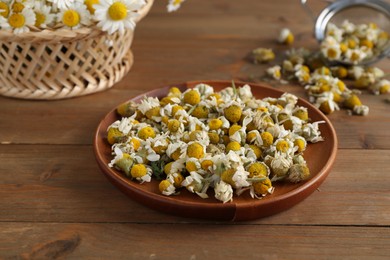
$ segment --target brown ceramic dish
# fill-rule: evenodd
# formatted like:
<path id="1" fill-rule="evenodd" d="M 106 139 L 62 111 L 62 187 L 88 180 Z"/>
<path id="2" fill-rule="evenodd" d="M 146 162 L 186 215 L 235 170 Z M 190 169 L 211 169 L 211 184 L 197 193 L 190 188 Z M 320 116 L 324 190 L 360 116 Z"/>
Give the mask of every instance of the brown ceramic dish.
<path id="1" fill-rule="evenodd" d="M 313 144 L 309 144 L 304 156 L 311 171 L 311 179 L 297 184 L 285 183 L 274 183 L 275 189 L 274 193 L 260 200 L 252 199 L 248 192 L 234 198 L 233 202 L 223 203 L 215 199 L 211 191 L 208 199 L 203 199 L 183 189 L 178 196 L 163 196 L 158 189 L 158 183 L 155 179 L 148 183 L 140 184 L 130 180 L 117 170 L 107 167 L 112 158 L 111 148 L 106 139 L 106 131 L 109 125 L 120 118 L 114 109 L 109 112 L 101 122 L 97 129 L 94 142 L 94 150 L 98 164 L 105 175 L 116 187 L 136 201 L 159 211 L 186 217 L 236 221 L 251 220 L 275 214 L 290 208 L 304 199 L 317 189 L 329 173 L 334 162 L 337 149 L 337 138 L 331 122 L 317 109 L 305 100 L 299 99 L 299 104 L 308 108 L 310 118 L 314 121 L 325 121 L 326 123 L 320 125 L 320 129 L 325 141 Z M 272 97 L 278 97 L 284 92 L 257 84 L 250 84 L 253 93 L 257 98 Z M 199 83 L 205 83 L 213 86 L 216 91 L 232 85 L 230 81 L 196 81 L 175 85 L 182 90 L 192 87 Z M 149 92 L 131 99 L 137 102 L 144 96 L 164 97 L 171 86 L 167 86 Z M 235 82 L 236 86 L 241 86 L 246 83 Z"/>

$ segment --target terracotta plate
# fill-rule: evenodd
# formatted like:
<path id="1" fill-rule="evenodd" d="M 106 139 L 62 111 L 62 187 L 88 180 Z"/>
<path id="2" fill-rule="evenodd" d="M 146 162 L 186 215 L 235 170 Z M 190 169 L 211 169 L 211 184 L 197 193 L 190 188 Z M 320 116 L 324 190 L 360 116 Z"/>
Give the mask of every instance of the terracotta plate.
<path id="1" fill-rule="evenodd" d="M 308 108 L 310 118 L 314 121 L 325 121 L 326 123 L 320 124 L 320 130 L 325 141 L 313 144 L 309 144 L 304 156 L 311 171 L 311 179 L 297 184 L 285 183 L 274 183 L 275 189 L 274 193 L 260 200 L 252 199 L 247 191 L 239 197 L 235 196 L 233 202 L 223 204 L 215 199 L 211 190 L 209 199 L 203 199 L 183 189 L 178 196 L 163 196 L 158 189 L 158 183 L 155 179 L 148 183 L 140 184 L 130 180 L 117 170 L 107 167 L 112 158 L 110 146 L 106 140 L 106 131 L 109 125 L 119 118 L 114 109 L 109 112 L 100 123 L 97 129 L 94 142 L 94 149 L 97 161 L 101 169 L 107 178 L 118 188 L 133 199 L 145 205 L 157 210 L 172 214 L 186 217 L 236 221 L 256 219 L 278 213 L 291 207 L 301 201 L 315 191 L 328 175 L 335 159 L 337 148 L 337 140 L 335 131 L 329 120 L 317 109 L 305 100 L 299 99 L 299 104 Z M 257 98 L 272 97 L 279 97 L 284 92 L 257 84 L 250 84 L 253 93 Z M 182 90 L 192 87 L 201 82 L 213 86 L 216 91 L 232 85 L 230 81 L 198 81 L 175 85 Z M 138 101 L 144 96 L 164 97 L 171 86 L 166 86 L 136 97 L 130 100 Z M 243 86 L 244 82 L 236 82 L 236 86 Z"/>

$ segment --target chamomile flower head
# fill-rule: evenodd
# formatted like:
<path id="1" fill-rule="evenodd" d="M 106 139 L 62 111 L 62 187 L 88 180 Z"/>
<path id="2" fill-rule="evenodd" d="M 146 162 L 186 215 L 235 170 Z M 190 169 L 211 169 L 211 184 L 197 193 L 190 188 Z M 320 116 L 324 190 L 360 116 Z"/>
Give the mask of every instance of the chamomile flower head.
<path id="1" fill-rule="evenodd" d="M 376 83 L 371 86 L 370 87 L 371 92 L 377 95 L 383 94 L 390 93 L 390 81 L 385 79 L 383 79 Z"/>
<path id="2" fill-rule="evenodd" d="M 64 9 L 70 7 L 73 3 L 77 1 L 78 0 L 49 0 L 47 1 L 52 2 L 53 6 L 60 9 Z"/>
<path id="3" fill-rule="evenodd" d="M 11 12 L 9 15 L 7 19 L 1 19 L 0 22 L 0 26 L 3 28 L 12 30 L 14 34 L 19 34 L 23 33 L 28 32 L 30 31 L 29 26 L 33 26 L 35 23 L 35 15 L 34 13 L 31 9 L 25 8 L 19 13 L 17 13 Z"/>
<path id="4" fill-rule="evenodd" d="M 291 31 L 291 30 L 287 28 L 283 28 L 280 32 L 278 40 L 281 43 L 291 45 L 294 41 L 294 36 Z"/>
<path id="5" fill-rule="evenodd" d="M 126 28 L 127 29 L 134 30 L 136 24 L 135 20 L 139 15 L 137 12 L 141 7 L 145 5 L 145 0 L 101 0 L 98 4 L 93 5 L 93 8 L 95 8 L 95 17 L 98 22 L 97 26 L 102 28 L 103 31 L 107 31 L 110 35 L 117 31 L 121 34 L 124 34 Z"/>
<path id="6" fill-rule="evenodd" d="M 52 25 L 52 24 L 55 20 L 55 14 L 52 13 L 52 7 L 48 5 L 46 5 L 42 2 L 38 1 L 36 1 L 33 9 L 36 17 L 35 26 L 39 28 L 47 28 L 47 27 Z"/>
<path id="7" fill-rule="evenodd" d="M 281 78 L 281 67 L 278 65 L 274 65 L 276 66 L 271 67 L 266 70 L 267 75 L 268 75 L 274 79 L 276 80 L 280 80 Z"/>
<path id="8" fill-rule="evenodd" d="M 61 21 L 64 26 L 71 29 L 77 29 L 83 26 L 87 26 L 91 24 L 91 18 L 90 14 L 83 3 L 79 2 L 72 2 L 69 6 L 63 9 L 58 13 L 57 17 L 58 21 Z"/>
<path id="9" fill-rule="evenodd" d="M 176 11 L 180 8 L 181 4 L 186 0 L 169 0 L 169 2 L 167 6 L 167 10 L 168 12 L 172 12 Z"/>
<path id="10" fill-rule="evenodd" d="M 162 180 L 159 184 L 159 189 L 162 194 L 168 196 L 174 194 L 176 190 L 174 184 L 171 180 L 171 178 L 166 178 L 168 179 Z"/>
<path id="11" fill-rule="evenodd" d="M 272 49 L 262 48 L 257 48 L 252 51 L 253 56 L 254 60 L 254 63 L 267 63 L 275 59 L 275 54 Z"/>
<path id="12" fill-rule="evenodd" d="M 0 16 L 5 17 L 3 18 L 7 18 L 10 12 L 10 0 L 1 0 L 0 3 Z"/>
<path id="13" fill-rule="evenodd" d="M 231 185 L 223 181 L 221 181 L 217 183 L 216 184 L 214 188 L 215 196 L 216 200 L 217 199 L 225 203 L 233 200 L 233 189 Z"/>

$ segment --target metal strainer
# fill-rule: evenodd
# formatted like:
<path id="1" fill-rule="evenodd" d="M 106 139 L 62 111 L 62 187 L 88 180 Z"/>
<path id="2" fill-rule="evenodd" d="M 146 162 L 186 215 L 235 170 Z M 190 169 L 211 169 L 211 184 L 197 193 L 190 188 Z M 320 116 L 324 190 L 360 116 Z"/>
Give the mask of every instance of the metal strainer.
<path id="1" fill-rule="evenodd" d="M 308 4 L 308 0 L 301 0 L 302 5 L 313 20 L 315 24 L 314 30 L 315 38 L 321 43 L 325 38 L 328 25 L 331 22 L 335 24 L 338 24 L 347 19 L 352 22 L 357 24 L 370 23 L 375 22 L 380 28 L 386 32 L 390 32 L 390 3 L 380 0 L 349 0 L 327 1 L 329 4 L 316 16 Z M 388 42 L 380 48 L 372 57 L 364 59 L 358 64 L 354 64 L 344 61 L 338 61 L 335 63 L 346 65 L 368 65 L 376 62 L 385 57 L 390 57 L 390 41 L 386 41 Z"/>

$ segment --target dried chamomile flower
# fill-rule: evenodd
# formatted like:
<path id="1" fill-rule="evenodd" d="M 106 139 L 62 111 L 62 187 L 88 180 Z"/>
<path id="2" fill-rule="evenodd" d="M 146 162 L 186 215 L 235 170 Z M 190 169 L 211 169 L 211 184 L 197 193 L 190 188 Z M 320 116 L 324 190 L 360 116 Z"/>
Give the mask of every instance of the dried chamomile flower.
<path id="1" fill-rule="evenodd" d="M 216 183 L 214 190 L 215 194 L 215 198 L 225 203 L 233 200 L 233 190 L 232 186 L 228 184 L 223 181 L 219 181 L 221 182 Z"/>
<path id="2" fill-rule="evenodd" d="M 376 95 L 384 94 L 389 93 L 390 93 L 390 81 L 385 79 L 383 79 L 378 82 L 374 84 L 369 87 L 370 91 Z"/>
<path id="3" fill-rule="evenodd" d="M 280 80 L 281 78 L 281 67 L 277 65 L 267 69 L 266 71 L 267 75 L 268 75 L 272 78 L 276 80 Z"/>
<path id="4" fill-rule="evenodd" d="M 388 42 L 388 37 L 386 33 L 376 25 L 372 23 L 368 24 L 354 24 L 345 19 L 340 27 L 330 22 L 328 25 L 325 38 L 321 44 L 321 52 L 326 59 L 331 60 L 344 61 L 353 64 L 357 64 L 367 59 L 369 59 L 377 55 L 382 52 L 383 48 Z"/>
<path id="5" fill-rule="evenodd" d="M 306 180 L 310 175 L 310 171 L 307 165 L 301 164 L 295 164 L 290 167 L 290 168 L 287 175 L 287 178 L 290 182 L 295 183 Z"/>
<path id="6" fill-rule="evenodd" d="M 267 63 L 275 59 L 275 55 L 272 49 L 262 48 L 257 48 L 252 51 L 253 59 L 254 57 L 254 62 L 255 64 L 262 63 Z"/>
<path id="7" fill-rule="evenodd" d="M 284 44 L 291 45 L 294 41 L 294 36 L 290 30 L 291 29 L 285 28 L 283 28 L 280 32 L 278 39 L 279 42 Z"/>
<path id="8" fill-rule="evenodd" d="M 183 92 L 173 87 L 168 92 L 167 96 L 161 98 L 145 97 L 138 103 L 125 103 L 119 106 L 116 112 L 123 117 L 111 124 L 107 130 L 107 139 L 112 148 L 113 158 L 109 164 L 125 174 L 128 178 L 143 183 L 155 178 L 159 181 L 158 188 L 163 195 L 170 196 L 179 194 L 182 188 L 203 198 L 209 198 L 208 190 L 213 189 L 215 198 L 224 203 L 232 201 L 235 193 L 238 195 L 249 190 L 251 197 L 260 199 L 274 191 L 273 182 L 282 180 L 293 182 L 306 179 L 307 170 L 301 173 L 293 168 L 296 164 L 306 165 L 303 155 L 309 142 L 317 142 L 323 140 L 318 126 L 319 122 L 311 123 L 307 108 L 297 105 L 299 99 L 291 94 L 286 93 L 277 98 L 255 99 L 248 85 L 238 88 L 234 85 L 216 93 L 210 85 L 200 84 Z M 301 65 L 303 71 L 309 70 Z M 323 72 L 317 71 L 318 76 Z"/>

